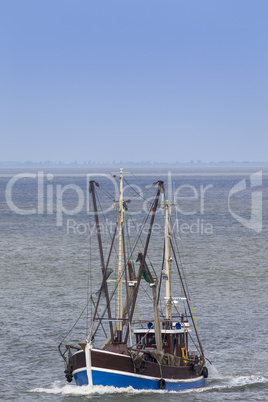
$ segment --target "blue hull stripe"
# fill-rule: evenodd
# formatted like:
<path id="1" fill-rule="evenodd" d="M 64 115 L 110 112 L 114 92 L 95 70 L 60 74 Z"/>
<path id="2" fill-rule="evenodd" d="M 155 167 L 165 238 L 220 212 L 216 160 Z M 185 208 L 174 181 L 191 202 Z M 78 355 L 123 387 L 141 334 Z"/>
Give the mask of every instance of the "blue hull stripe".
<path id="1" fill-rule="evenodd" d="M 130 386 L 136 389 L 146 389 L 159 390 L 158 380 L 145 378 L 136 377 L 127 375 L 123 375 L 115 373 L 99 371 L 92 369 L 92 375 L 93 385 L 112 386 L 121 388 L 125 388 Z M 205 385 L 205 379 L 204 378 L 185 382 L 180 382 L 178 379 L 178 382 L 166 380 L 166 390 L 173 391 L 185 390 L 188 389 L 202 387 Z M 74 377 L 77 385 L 81 386 L 88 384 L 87 372 L 85 370 L 74 373 Z"/>

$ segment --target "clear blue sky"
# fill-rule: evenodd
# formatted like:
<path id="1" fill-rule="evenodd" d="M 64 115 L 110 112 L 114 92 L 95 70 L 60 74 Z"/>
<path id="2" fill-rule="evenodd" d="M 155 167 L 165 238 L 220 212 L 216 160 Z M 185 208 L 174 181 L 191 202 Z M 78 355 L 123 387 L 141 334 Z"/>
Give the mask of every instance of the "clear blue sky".
<path id="1" fill-rule="evenodd" d="M 51 0 L 0 0 L 0 161 L 93 161 L 152 161 L 167 162 L 201 160 L 205 162 L 227 160 L 268 161 L 268 0 Z"/>

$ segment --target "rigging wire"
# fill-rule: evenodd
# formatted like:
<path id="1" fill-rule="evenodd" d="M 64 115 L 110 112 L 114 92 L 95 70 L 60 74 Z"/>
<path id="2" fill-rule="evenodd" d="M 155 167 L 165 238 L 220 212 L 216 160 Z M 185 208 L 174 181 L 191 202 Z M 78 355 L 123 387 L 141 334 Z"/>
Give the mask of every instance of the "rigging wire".
<path id="1" fill-rule="evenodd" d="M 98 196 L 98 192 L 97 191 L 95 192 L 97 201 L 100 208 L 101 212 L 102 215 L 106 226 L 108 230 L 108 233 L 111 241 L 112 243 L 112 237 L 107 220 L 104 213 L 103 209 Z M 117 257 L 117 253 L 115 245 L 113 245 L 114 248 L 116 253 L 116 257 Z M 106 242 L 106 246 L 108 247 L 108 242 Z"/>
<path id="2" fill-rule="evenodd" d="M 153 206 L 154 200 L 153 200 L 149 211 L 147 215 L 144 219 L 144 220 L 141 231 L 140 232 L 137 237 L 134 245 L 131 252 L 129 257 L 128 260 L 131 259 L 136 248 L 136 246 L 140 238 L 142 233 L 142 229 L 143 229 L 148 219 Z M 118 283 L 117 283 L 113 290 L 112 294 L 110 294 L 110 303 L 114 297 L 115 293 L 116 292 L 118 287 Z M 124 269 L 123 269 L 121 274 L 123 278 L 123 276 L 126 268 L 127 268 L 127 264 L 125 264 Z M 104 310 L 100 321 L 102 320 L 106 312 L 107 308 L 107 306 Z M 95 336 L 97 331 L 98 331 L 99 326 L 98 324 L 93 335 L 93 339 Z M 104 217 L 104 214 L 102 208 L 101 209 L 102 213 Z M 99 203 L 99 198 L 98 201 Z M 105 217 L 104 218 L 105 220 Z M 135 228 L 135 225 L 134 226 Z M 109 233 L 110 235 L 110 232 Z"/>
<path id="3" fill-rule="evenodd" d="M 199 353 L 201 353 L 200 350 L 199 346 L 196 343 L 190 332 L 191 331 L 188 331 L 185 327 L 184 329 L 186 334 L 187 332 L 192 341 L 195 347 Z M 174 305 L 175 309 L 180 317 L 181 317 L 181 315 L 176 305 L 175 306 Z"/>
<path id="4" fill-rule="evenodd" d="M 139 197 L 145 201 L 148 202 L 150 201 L 144 197 L 134 189 L 130 183 L 124 177 L 123 179 L 131 189 L 133 191 L 137 194 L 131 198 L 133 199 Z M 106 196 L 114 201 L 115 201 L 114 195 L 113 195 L 106 190 L 104 190 L 101 184 L 99 184 L 99 188 Z M 145 192 L 147 193 L 150 189 L 149 187 Z M 130 173 L 135 177 L 132 172 Z"/>
<path id="5" fill-rule="evenodd" d="M 132 222 L 134 227 L 135 227 L 137 234 L 137 236 L 134 242 L 134 245 L 130 254 L 130 257 L 128 258 L 131 258 L 137 246 L 137 244 L 139 241 L 142 242 L 141 239 L 141 235 L 147 221 L 150 215 L 151 210 L 153 205 L 153 201 L 152 201 L 150 210 L 147 215 L 146 215 L 142 224 L 141 229 L 142 230 L 138 231 L 136 226 L 133 220 L 129 214 L 129 216 Z"/>
<path id="6" fill-rule="evenodd" d="M 124 226 L 126 229 L 124 231 L 126 238 L 126 243 L 127 255 L 129 256 L 128 260 L 133 257 L 134 252 L 139 241 L 144 247 L 141 237 L 142 231 L 146 224 L 152 210 L 153 200 L 151 206 L 143 221 L 142 228 L 139 233 L 131 216 L 127 210 L 125 212 Z M 92 276 L 91 254 L 92 246 L 91 242 L 92 240 L 90 235 L 89 240 L 89 256 L 88 267 L 87 300 L 87 304 L 71 329 L 61 342 L 60 346 L 70 333 L 86 310 L 86 328 L 88 333 L 89 306 L 89 302 L 92 301 L 91 306 L 91 321 L 92 319 L 92 305 L 94 302 L 92 295 Z M 175 235 L 173 230 L 170 230 L 171 236 L 174 240 L 175 248 L 179 257 L 180 265 L 182 270 L 187 292 L 196 327 L 197 328 L 196 322 L 189 293 L 184 267 L 181 254 L 178 243 L 178 239 Z M 137 235 L 136 235 L 134 247 L 131 249 L 130 244 L 131 246 L 129 228 L 127 224 L 127 219 L 131 220 L 136 230 Z M 97 193 L 96 191 L 96 196 L 99 207 L 100 205 L 100 210 L 106 225 L 111 241 L 112 237 L 110 229 Z M 106 307 L 102 315 L 97 318 L 105 334 L 105 330 L 102 323 L 104 315 L 107 309 Z M 150 202 L 143 197 L 124 179 L 124 180 L 137 195 L 146 201 Z M 153 301 L 152 297 L 141 282 L 141 287 L 148 297 Z M 110 303 L 113 298 L 118 286 L 117 283 L 109 301 Z M 123 264 L 122 278 L 127 268 L 127 262 Z M 156 276 L 156 274 L 153 265 L 148 255 L 148 260 Z M 117 258 L 118 256 L 116 246 L 113 243 L 113 248 Z M 195 343 L 190 333 L 185 329 L 188 333 L 196 348 L 199 349 Z M 98 325 L 92 338 L 94 338 L 100 326 Z M 114 198 L 102 189 L 100 189 L 105 194 L 109 196 L 107 197 Z M 142 322 L 137 310 L 136 311 L 139 321 Z M 175 307 L 177 313 L 181 316 L 176 305 Z M 161 316 L 163 315 L 163 311 L 160 312 Z M 109 268 L 107 264 L 106 269 Z M 134 268 L 134 261 L 133 266 Z"/>
<path id="7" fill-rule="evenodd" d="M 72 331 L 75 327 L 85 311 L 91 299 L 93 302 L 93 300 L 91 297 L 87 302 L 85 306 L 77 319 L 69 331 L 64 337 L 60 343 L 58 347 L 59 349 L 60 347 L 67 337 Z"/>
<path id="8" fill-rule="evenodd" d="M 124 221 L 124 225 L 126 230 L 123 232 L 126 233 L 127 239 L 126 243 L 127 245 L 127 255 L 130 255 L 128 245 L 131 244 L 129 230 L 129 225 L 126 224 L 126 222 L 128 219 L 132 219 L 130 215 L 128 214 L 128 210 L 127 212 L 126 210 L 127 214 L 125 214 L 126 219 Z M 144 287 L 141 283 L 141 287 L 147 295 L 152 302 L 153 300 L 153 298 L 148 294 L 147 289 L 146 291 Z M 138 318 L 142 326 L 143 327 L 136 305 L 135 306 L 135 310 Z M 134 264 L 133 255 L 132 256 L 133 267 L 134 269 Z M 141 243 L 142 245 L 142 240 Z"/>
<path id="9" fill-rule="evenodd" d="M 124 178 L 124 180 L 127 184 L 132 190 L 132 191 L 136 193 L 136 196 L 131 197 L 133 198 L 133 199 L 138 196 L 139 197 L 145 201 L 147 202 L 149 201 L 145 198 L 139 193 L 134 189 L 136 188 L 133 188 L 131 184 Z"/>
<path id="10" fill-rule="evenodd" d="M 190 296 L 190 294 L 186 278 L 186 274 L 184 269 L 184 265 L 182 261 L 182 258 L 181 253 L 179 249 L 177 236 L 174 235 L 174 231 L 173 230 L 170 230 L 170 233 L 171 236 L 174 240 L 174 242 L 177 254 L 178 254 L 179 258 L 180 265 L 183 273 L 183 280 L 185 285 L 187 297 L 189 300 L 189 302 L 194 321 L 197 331 L 198 331 L 197 325 Z M 171 226 L 170 229 L 171 229 L 171 227 L 175 228 L 172 225 L 173 220 L 172 222 L 171 213 L 170 215 L 170 222 Z M 176 221 L 178 221 L 177 214 L 177 208 L 176 211 Z M 165 200 L 166 200 L 165 194 L 164 196 Z M 176 205 L 175 203 L 174 201 L 174 205 Z M 185 301 L 184 304 L 185 305 L 186 305 Z"/>
<path id="11" fill-rule="evenodd" d="M 149 202 L 149 210 L 147 216 L 146 215 L 142 224 L 142 228 L 139 235 L 138 234 L 138 230 L 136 229 L 137 235 L 138 237 L 136 238 L 132 253 L 131 253 L 129 258 L 127 259 L 130 259 L 137 244 L 140 239 L 142 246 L 145 246 L 142 244 L 141 235 L 142 231 L 149 217 L 154 202 L 154 198 L 150 203 L 150 200 L 144 198 L 144 197 L 140 197 L 143 198 L 148 204 Z M 96 190 L 95 194 L 102 213 L 103 218 L 107 227 L 108 227 L 107 222 L 107 220 L 105 216 L 99 199 L 97 191 Z M 115 201 L 113 196 L 111 195 L 106 191 L 104 191 L 99 185 L 99 189 L 109 197 Z M 132 189 L 134 191 L 140 196 L 132 186 L 124 179 L 126 182 Z M 112 237 L 109 228 L 108 228 L 108 232 L 111 240 Z M 135 225 L 130 215 L 129 215 L 134 227 L 136 228 Z M 152 264 L 149 258 L 148 257 L 151 267 L 153 268 Z"/>
<path id="12" fill-rule="evenodd" d="M 185 271 L 181 253 L 179 248 L 178 241 L 178 237 L 176 236 L 175 235 L 173 231 L 172 230 L 171 235 L 174 240 L 175 247 L 177 254 L 179 257 L 180 266 L 182 270 L 183 274 L 183 278 L 186 290 L 187 296 L 189 300 L 190 305 L 193 316 L 193 318 L 198 332 L 197 322 L 196 321 L 194 312 L 191 300 L 190 294 L 186 277 L 186 273 Z M 182 241 L 180 237 L 181 244 L 182 246 Z M 187 304 L 185 303 L 184 303 L 185 305 Z M 177 218 L 176 219 L 177 221 Z"/>
<path id="13" fill-rule="evenodd" d="M 101 190 L 106 196 L 114 201 L 114 196 L 108 192 L 108 191 L 103 189 L 101 185 L 99 185 L 100 192 Z"/>
<path id="14" fill-rule="evenodd" d="M 129 249 L 130 235 L 128 230 L 125 231 L 128 241 L 126 241 L 127 247 L 128 261 L 131 257 L 133 260 L 133 256 L 134 250 L 135 250 L 138 243 L 139 242 L 143 245 L 141 237 L 142 229 L 139 233 L 133 220 L 129 213 L 127 212 L 128 217 L 132 222 L 132 223 L 136 230 L 137 234 L 135 241 L 134 247 L 132 249 L 130 253 Z M 175 244 L 178 251 L 179 258 L 180 260 L 180 264 L 183 270 L 184 278 L 185 280 L 185 273 L 183 267 L 181 256 L 178 246 L 177 241 L 177 239 L 175 239 Z M 152 209 L 153 201 L 152 202 L 150 208 L 147 215 L 144 219 L 143 221 L 142 228 L 143 229 L 150 215 L 150 213 Z M 100 206 L 102 215 L 105 222 L 107 226 L 107 220 L 105 216 L 101 205 L 97 194 L 98 203 Z M 140 195 L 128 182 L 126 179 L 125 181 L 134 192 L 140 197 L 145 200 L 145 198 Z M 151 300 L 152 300 L 152 298 L 142 284 L 142 289 Z M 118 284 L 117 285 L 114 290 L 112 295 L 111 298 L 112 299 L 116 291 Z M 149 258 L 148 258 L 155 275 L 156 275 L 154 268 Z M 122 272 L 122 277 L 124 273 L 127 266 L 127 264 L 126 263 L 124 269 Z M 108 231 L 110 237 L 111 239 L 111 234 L 109 229 L 108 227 Z M 175 238 L 173 231 L 172 232 L 172 236 Z M 117 255 L 117 252 L 115 246 L 114 247 L 115 251 Z M 124 224 L 126 228 L 126 221 L 124 221 Z M 105 310 L 104 313 L 101 318 L 101 321 L 105 313 Z M 187 288 L 187 292 L 189 295 L 188 286 Z M 109 195 L 106 191 L 106 195 L 108 194 L 108 197 Z M 138 317 L 140 321 L 140 317 L 138 316 Z M 105 193 L 103 190 L 101 191 Z M 112 197 L 110 196 L 110 198 L 114 198 Z"/>
<path id="15" fill-rule="evenodd" d="M 175 248 L 178 256 L 179 256 L 179 260 L 181 268 L 183 273 L 184 280 L 186 287 L 187 293 L 189 296 L 189 291 L 186 277 L 186 273 L 184 267 L 183 259 L 182 257 L 183 247 L 183 243 L 181 238 L 180 236 L 180 240 L 182 248 L 182 252 L 180 251 L 178 243 L 178 238 L 179 237 L 175 236 L 174 231 L 171 231 L 171 235 L 174 241 Z M 173 223 L 172 219 L 171 220 Z M 177 218 L 176 219 L 177 221 Z"/>
<path id="16" fill-rule="evenodd" d="M 131 216 L 129 214 L 129 217 L 132 223 L 136 230 L 137 234 L 140 233 L 135 244 L 134 248 L 135 248 L 139 240 L 141 245 L 144 249 L 144 245 L 143 242 L 141 238 L 142 230 L 143 230 L 148 219 L 150 215 L 151 209 L 153 208 L 151 208 L 146 217 L 146 219 L 143 223 L 140 232 L 138 232 L 138 231 L 134 222 Z M 151 261 L 149 255 L 147 255 L 148 260 L 151 267 L 155 275 L 156 276 L 157 276 L 155 270 Z M 153 206 L 153 201 L 152 204 Z"/>
<path id="17" fill-rule="evenodd" d="M 91 235 L 89 235 L 89 239 L 88 262 L 88 274 L 87 293 L 87 301 L 92 295 L 92 289 L 91 270 Z M 86 320 L 86 337 L 89 331 L 89 312 L 88 305 L 87 303 Z M 92 320 L 92 304 L 91 302 L 90 316 L 91 322 Z"/>
<path id="18" fill-rule="evenodd" d="M 139 183 L 141 187 L 144 187 L 144 183 L 136 176 L 132 173 L 134 172 L 130 172 L 130 174 L 134 177 L 135 181 Z M 145 186 L 148 188 L 144 191 L 147 193 L 151 189 L 153 185 L 148 185 L 150 186 Z"/>
<path id="19" fill-rule="evenodd" d="M 141 237 L 141 233 L 149 217 L 150 212 L 151 212 L 154 200 L 151 201 L 141 196 L 128 182 L 124 177 L 124 180 L 134 192 L 148 203 L 149 203 L 149 211 L 147 217 L 144 218 L 144 222 L 142 224 L 142 229 L 140 232 L 140 234 L 137 239 L 133 248 L 134 249 L 135 249 L 138 241 L 140 239 L 142 246 L 144 246 L 142 243 Z M 107 220 L 106 219 L 101 205 L 99 199 L 97 192 L 96 193 L 96 194 L 99 206 L 100 206 L 103 217 L 106 224 L 107 224 Z M 115 201 L 113 196 L 106 191 L 102 189 L 102 188 L 99 184 L 99 189 L 110 198 L 114 200 L 112 201 Z M 151 262 L 149 258 L 148 258 L 151 266 L 155 274 L 155 271 Z M 135 227 L 135 225 L 131 217 L 130 217 L 134 227 Z M 109 235 L 111 240 L 111 234 L 109 230 L 108 231 Z M 132 172 L 130 173 L 135 177 Z M 128 259 L 129 259 L 132 257 L 130 256 Z M 137 234 L 138 232 L 136 228 Z M 133 253 L 132 251 L 131 256 Z M 150 190 L 149 188 L 148 191 Z"/>

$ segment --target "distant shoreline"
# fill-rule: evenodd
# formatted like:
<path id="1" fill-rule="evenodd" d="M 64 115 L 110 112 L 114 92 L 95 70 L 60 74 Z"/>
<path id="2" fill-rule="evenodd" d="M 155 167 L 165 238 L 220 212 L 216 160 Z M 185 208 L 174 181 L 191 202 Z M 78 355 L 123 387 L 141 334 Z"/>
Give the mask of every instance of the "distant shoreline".
<path id="1" fill-rule="evenodd" d="M 74 168 L 84 168 L 127 167 L 132 167 L 155 168 L 164 167 L 168 168 L 181 167 L 198 167 L 196 168 L 205 167 L 241 167 L 264 166 L 268 166 L 268 162 L 255 162 L 243 161 L 241 162 L 231 161 L 209 162 L 207 163 L 199 161 L 197 162 L 192 161 L 183 163 L 183 162 L 168 163 L 152 162 L 112 162 L 114 163 L 96 162 L 98 163 L 92 162 L 84 163 L 72 162 L 68 163 L 47 161 L 43 162 L 37 162 L 27 161 L 23 162 L 11 161 L 5 162 L 0 162 L 0 168 L 25 168 L 23 167 L 32 168 Z"/>

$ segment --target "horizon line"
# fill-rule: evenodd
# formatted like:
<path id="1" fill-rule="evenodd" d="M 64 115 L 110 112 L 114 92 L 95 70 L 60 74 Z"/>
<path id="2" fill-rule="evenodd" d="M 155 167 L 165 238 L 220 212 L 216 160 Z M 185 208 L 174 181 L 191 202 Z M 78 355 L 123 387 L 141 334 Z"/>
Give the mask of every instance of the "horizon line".
<path id="1" fill-rule="evenodd" d="M 83 163 L 75 161 L 71 162 L 53 161 L 38 161 L 40 162 L 32 161 L 0 161 L 0 167 L 88 167 L 88 166 L 92 167 L 121 166 L 119 165 L 126 166 L 160 167 L 177 166 L 196 166 L 200 167 L 217 166 L 255 166 L 268 165 L 268 162 L 264 161 L 222 161 L 218 161 L 202 162 L 201 160 L 195 161 L 192 160 L 188 162 L 165 162 L 147 161 L 133 162 L 135 161 L 119 162 L 102 162 L 88 161 Z"/>

